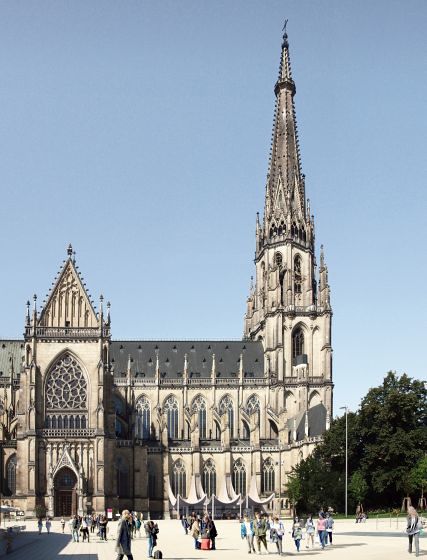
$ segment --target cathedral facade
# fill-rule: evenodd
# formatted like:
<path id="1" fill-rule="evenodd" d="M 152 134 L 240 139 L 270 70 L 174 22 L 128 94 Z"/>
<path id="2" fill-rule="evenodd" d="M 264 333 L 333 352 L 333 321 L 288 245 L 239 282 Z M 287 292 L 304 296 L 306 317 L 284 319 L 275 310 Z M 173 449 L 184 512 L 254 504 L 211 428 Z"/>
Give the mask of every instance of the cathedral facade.
<path id="1" fill-rule="evenodd" d="M 293 466 L 309 455 L 329 425 L 332 412 L 332 384 L 331 311 L 327 269 L 322 249 L 318 270 L 316 265 L 314 222 L 305 193 L 305 178 L 302 174 L 294 104 L 295 86 L 291 72 L 287 33 L 282 42 L 279 76 L 275 86 L 275 114 L 263 219 L 256 220 L 255 275 L 247 302 L 242 341 L 137 341 L 115 340 L 111 334 L 110 304 L 100 299 L 96 309 L 83 283 L 71 246 L 43 306 L 28 301 L 24 339 L 0 341 L 0 387 L 2 500 L 31 514 L 41 504 L 52 517 L 127 507 L 155 517 L 171 517 L 186 510 L 207 508 L 217 515 L 253 507 L 279 510 L 287 507 L 286 481 Z"/>

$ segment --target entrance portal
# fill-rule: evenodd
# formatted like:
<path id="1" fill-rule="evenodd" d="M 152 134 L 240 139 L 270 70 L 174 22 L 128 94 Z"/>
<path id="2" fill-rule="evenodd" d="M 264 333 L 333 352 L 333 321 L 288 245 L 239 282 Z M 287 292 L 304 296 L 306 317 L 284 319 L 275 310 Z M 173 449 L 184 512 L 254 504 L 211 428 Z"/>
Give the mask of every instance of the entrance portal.
<path id="1" fill-rule="evenodd" d="M 58 517 L 69 517 L 77 513 L 77 494 L 76 490 L 77 482 L 77 478 L 75 474 L 71 469 L 64 467 L 56 474 L 54 482 L 54 490 L 55 502 L 54 515 Z"/>

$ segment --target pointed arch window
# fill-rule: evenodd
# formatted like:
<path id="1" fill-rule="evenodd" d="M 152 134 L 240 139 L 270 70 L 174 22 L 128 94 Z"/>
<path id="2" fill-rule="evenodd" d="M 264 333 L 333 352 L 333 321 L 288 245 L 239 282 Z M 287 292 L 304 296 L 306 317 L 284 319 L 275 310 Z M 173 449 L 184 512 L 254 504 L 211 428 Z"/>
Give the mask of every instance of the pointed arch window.
<path id="1" fill-rule="evenodd" d="M 186 471 L 185 466 L 182 460 L 178 459 L 173 465 L 172 478 L 172 490 L 175 496 L 179 495 L 182 497 L 186 498 Z"/>
<path id="2" fill-rule="evenodd" d="M 178 413 L 179 411 L 178 406 L 178 402 L 174 396 L 170 396 L 164 403 L 164 408 L 166 412 L 167 417 L 168 437 L 171 439 L 177 439 L 178 437 L 179 426 L 178 419 Z"/>
<path id="3" fill-rule="evenodd" d="M 249 440 L 250 438 L 250 432 L 249 427 L 246 421 L 242 420 L 242 426 L 243 430 L 242 437 L 243 440 Z"/>
<path id="4" fill-rule="evenodd" d="M 237 494 L 246 495 L 246 468 L 244 463 L 242 459 L 239 459 L 234 462 L 233 469 L 233 485 L 234 489 Z"/>
<path id="5" fill-rule="evenodd" d="M 234 406 L 233 401 L 230 395 L 226 395 L 220 400 L 219 407 L 219 411 L 220 417 L 227 413 L 228 419 L 228 423 L 230 431 L 230 436 L 233 437 L 234 433 Z"/>
<path id="6" fill-rule="evenodd" d="M 264 494 L 270 494 L 275 492 L 275 471 L 274 464 L 273 460 L 269 457 L 263 462 L 261 492 Z"/>
<path id="7" fill-rule="evenodd" d="M 7 484 L 8 495 L 16 495 L 16 469 L 17 463 L 16 454 L 13 454 L 9 459 L 6 468 Z"/>
<path id="8" fill-rule="evenodd" d="M 214 462 L 210 458 L 204 463 L 203 476 L 203 487 L 205 492 L 208 497 L 210 497 L 214 494 L 216 494 L 216 471 Z"/>
<path id="9" fill-rule="evenodd" d="M 303 363 L 300 358 L 305 355 L 304 352 L 304 334 L 302 329 L 299 326 L 294 332 L 292 336 L 292 349 L 293 365 L 298 365 L 298 363 Z"/>
<path id="10" fill-rule="evenodd" d="M 259 413 L 260 409 L 260 403 L 259 399 L 257 395 L 253 395 L 247 399 L 246 410 L 248 415 L 250 416 L 256 413 L 260 414 Z"/>
<path id="11" fill-rule="evenodd" d="M 201 439 L 206 439 L 206 426 L 207 422 L 206 403 L 205 399 L 199 394 L 193 401 L 192 406 L 192 413 L 197 413 L 198 415 L 199 434 Z"/>
<path id="12" fill-rule="evenodd" d="M 301 258 L 298 254 L 294 260 L 294 290 L 295 294 L 300 294 L 302 291 L 302 271 Z"/>
<path id="13" fill-rule="evenodd" d="M 140 439 L 150 439 L 151 415 L 151 406 L 150 402 L 146 396 L 143 396 L 138 399 L 136 406 L 136 437 Z"/>

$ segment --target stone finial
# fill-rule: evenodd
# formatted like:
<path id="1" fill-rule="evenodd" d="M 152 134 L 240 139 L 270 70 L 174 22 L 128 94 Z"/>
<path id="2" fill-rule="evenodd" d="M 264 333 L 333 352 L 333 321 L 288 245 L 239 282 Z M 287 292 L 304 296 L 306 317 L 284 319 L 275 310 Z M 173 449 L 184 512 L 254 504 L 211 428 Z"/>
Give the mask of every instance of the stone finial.
<path id="1" fill-rule="evenodd" d="M 71 258 L 73 254 L 73 248 L 71 242 L 68 246 L 67 251 L 68 257 Z"/>

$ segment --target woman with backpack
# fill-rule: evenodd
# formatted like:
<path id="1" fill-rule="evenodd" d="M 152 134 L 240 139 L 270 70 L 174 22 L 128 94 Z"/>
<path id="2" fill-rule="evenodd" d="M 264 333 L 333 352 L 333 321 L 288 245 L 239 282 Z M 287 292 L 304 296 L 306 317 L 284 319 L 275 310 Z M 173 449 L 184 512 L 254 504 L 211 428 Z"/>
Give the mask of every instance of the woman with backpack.
<path id="1" fill-rule="evenodd" d="M 270 536 L 271 542 L 276 544 L 278 554 L 282 556 L 283 549 L 283 545 L 282 541 L 284 533 L 284 524 L 280 521 L 278 516 L 275 516 L 270 523 Z"/>
<path id="2" fill-rule="evenodd" d="M 302 531 L 300 522 L 298 517 L 295 517 L 292 530 L 292 537 L 294 540 L 296 548 L 299 553 L 300 550 L 300 545 L 302 537 Z"/>

